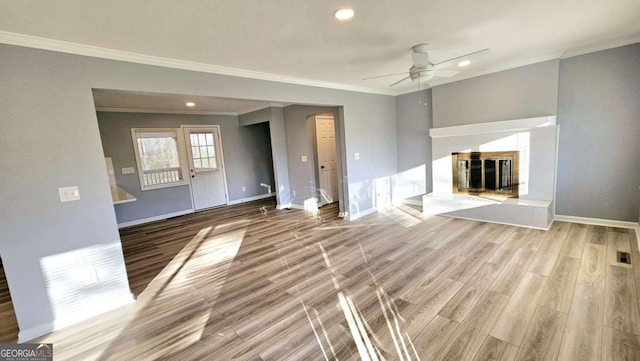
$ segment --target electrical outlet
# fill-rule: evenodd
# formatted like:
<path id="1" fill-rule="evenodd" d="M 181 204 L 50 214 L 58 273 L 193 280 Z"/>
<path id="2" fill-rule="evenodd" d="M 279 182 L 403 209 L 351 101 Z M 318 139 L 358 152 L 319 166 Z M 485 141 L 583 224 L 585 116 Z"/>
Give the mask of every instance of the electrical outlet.
<path id="1" fill-rule="evenodd" d="M 80 195 L 78 186 L 72 186 L 68 187 L 64 187 L 58 188 L 60 202 L 66 202 L 80 200 Z"/>
<path id="2" fill-rule="evenodd" d="M 244 186 L 242 186 L 242 192 L 246 192 L 246 187 Z"/>
<path id="3" fill-rule="evenodd" d="M 307 162 L 307 156 L 303 156 L 305 155 L 301 156 L 301 161 L 303 162 Z"/>
<path id="4" fill-rule="evenodd" d="M 134 174 L 135 172 L 135 168 L 133 167 L 122 167 L 121 170 L 122 174 Z"/>
<path id="5" fill-rule="evenodd" d="M 354 159 L 357 160 L 361 159 L 360 158 L 360 156 L 359 152 L 356 152 L 354 155 Z"/>

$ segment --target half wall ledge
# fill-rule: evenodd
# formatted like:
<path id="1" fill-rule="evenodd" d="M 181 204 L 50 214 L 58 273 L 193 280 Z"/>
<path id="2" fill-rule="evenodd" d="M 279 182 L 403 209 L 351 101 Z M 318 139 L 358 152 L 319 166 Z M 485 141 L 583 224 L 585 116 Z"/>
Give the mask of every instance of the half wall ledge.
<path id="1" fill-rule="evenodd" d="M 553 201 L 544 201 L 513 198 L 507 198 L 503 200 L 496 200 L 470 195 L 443 195 L 430 193 L 423 196 L 423 215 L 437 215 L 474 220 L 539 229 L 548 230 L 553 222 Z"/>

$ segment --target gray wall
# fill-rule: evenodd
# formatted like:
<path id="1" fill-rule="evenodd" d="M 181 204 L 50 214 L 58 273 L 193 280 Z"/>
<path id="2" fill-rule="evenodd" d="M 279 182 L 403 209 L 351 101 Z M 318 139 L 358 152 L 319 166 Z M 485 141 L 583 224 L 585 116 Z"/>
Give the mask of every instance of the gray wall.
<path id="1" fill-rule="evenodd" d="M 555 115 L 557 111 L 558 78 L 559 60 L 552 60 L 460 81 L 433 87 L 433 123 L 435 128 L 478 123 L 519 119 L 550 115 Z"/>
<path id="2" fill-rule="evenodd" d="M 220 125 L 229 196 L 230 201 L 261 195 L 267 192 L 266 188 L 259 186 L 261 182 L 274 185 L 269 129 L 266 123 L 240 127 L 236 116 L 208 115 L 192 115 L 98 112 L 97 116 L 105 156 L 112 157 L 116 174 L 116 182 L 138 199 L 134 202 L 115 205 L 117 222 L 122 223 L 191 209 L 189 186 L 179 186 L 141 192 L 138 174 L 121 174 L 121 167 L 136 167 L 136 162 L 131 136 L 131 128 L 151 128 L 156 127 L 177 128 L 181 125 Z M 242 186 L 246 186 L 246 191 L 242 192 Z"/>
<path id="3" fill-rule="evenodd" d="M 264 109 L 240 115 L 239 120 L 240 126 L 246 126 L 264 123 L 270 128 L 270 135 L 275 185 L 272 185 L 272 191 L 276 192 L 277 208 L 284 208 L 289 206 L 291 202 L 290 192 L 288 164 L 287 144 L 284 114 L 282 108 L 270 107 Z"/>
<path id="4" fill-rule="evenodd" d="M 432 191 L 432 179 L 431 166 L 432 142 L 428 132 L 433 126 L 432 110 L 433 106 L 431 89 L 421 91 L 402 95 L 396 97 L 397 142 L 398 174 L 393 183 L 393 196 L 395 200 L 415 197 Z"/>
<path id="5" fill-rule="evenodd" d="M 2 63 L 0 70 L 1 97 L 0 167 L 3 171 L 0 189 L 0 198 L 4 203 L 0 211 L 0 250 L 21 333 L 31 335 L 48 331 L 52 322 L 67 315 L 53 314 L 46 284 L 47 274 L 40 266 L 40 259 L 70 251 L 115 243 L 120 244 L 114 208 L 112 204 L 95 109 L 91 92 L 92 88 L 226 97 L 302 104 L 343 105 L 348 193 L 344 194 L 348 209 L 360 211 L 373 208 L 373 198 L 366 194 L 366 186 L 378 177 L 391 176 L 397 169 L 395 112 L 395 99 L 390 96 L 376 95 L 158 67 L 37 50 L 2 44 L 0 48 Z M 79 185 L 82 200 L 62 204 L 58 200 L 57 187 Z M 107 271 L 101 265 L 125 268 L 121 253 L 108 252 L 96 267 L 99 273 Z M 93 288 L 102 292 L 128 293 L 125 276 L 122 282 L 105 290 L 101 282 Z M 94 313 L 99 313 L 114 305 L 90 304 Z M 353 152 L 360 152 L 360 160 L 353 160 Z M 68 272 L 82 272 L 70 264 Z M 79 304 L 89 304 L 88 300 L 80 299 Z M 280 141 L 271 147 L 283 146 Z"/>
<path id="6" fill-rule="evenodd" d="M 327 113 L 332 113 L 336 122 L 338 122 L 337 108 L 333 107 L 320 107 L 300 105 L 294 105 L 283 108 L 284 114 L 287 138 L 287 146 L 289 179 L 293 204 L 302 206 L 305 200 L 318 196 L 317 191 L 318 187 L 317 172 L 317 163 L 315 151 L 315 124 L 313 119 L 308 119 L 310 116 Z M 301 156 L 307 156 L 307 162 L 301 162 Z"/>
<path id="7" fill-rule="evenodd" d="M 637 222 L 640 204 L 640 110 L 640 43 L 565 59 L 560 62 L 558 121 L 560 125 L 559 159 L 557 189 L 557 214 Z"/>

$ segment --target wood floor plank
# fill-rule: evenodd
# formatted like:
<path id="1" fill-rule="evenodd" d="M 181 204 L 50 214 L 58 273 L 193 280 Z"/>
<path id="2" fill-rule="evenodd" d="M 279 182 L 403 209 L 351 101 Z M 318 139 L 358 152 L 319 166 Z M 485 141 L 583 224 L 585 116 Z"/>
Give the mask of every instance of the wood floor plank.
<path id="1" fill-rule="evenodd" d="M 439 313 L 442 316 L 457 322 L 462 322 L 481 298 L 485 292 L 495 280 L 502 269 L 499 265 L 489 263 L 485 263 L 469 282 L 466 283 L 463 287 L 449 302 Z"/>
<path id="2" fill-rule="evenodd" d="M 528 329 L 522 345 L 515 360 L 520 361 L 555 361 L 558 355 L 562 339 L 566 321 L 566 314 L 539 305 Z"/>
<path id="3" fill-rule="evenodd" d="M 589 226 L 582 224 L 572 223 L 570 226 L 564 241 L 562 248 L 560 252 L 562 255 L 580 259 L 583 253 L 583 249 L 589 235 Z"/>
<path id="4" fill-rule="evenodd" d="M 556 263 L 554 269 L 549 277 L 545 288 L 540 299 L 539 304 L 562 312 L 567 313 L 571 304 L 571 299 L 573 295 L 573 290 L 579 270 L 581 260 L 566 256 L 561 256 Z"/>
<path id="5" fill-rule="evenodd" d="M 610 265 L 607 274 L 607 286 L 605 292 L 605 312 L 604 324 L 609 327 L 625 332 L 640 335 L 640 313 L 638 307 L 638 300 L 636 297 L 635 283 L 633 270 L 631 269 Z"/>
<path id="6" fill-rule="evenodd" d="M 534 273 L 527 272 L 504 309 L 492 330 L 490 335 L 519 347 L 521 345 L 529 324 L 534 316 L 538 300 L 541 295 L 547 278 Z"/>
<path id="7" fill-rule="evenodd" d="M 528 271 L 536 273 L 545 276 L 549 276 L 553 269 L 558 258 L 558 253 L 551 253 L 539 250 L 534 256 L 529 268 Z"/>
<path id="8" fill-rule="evenodd" d="M 605 280 L 607 264 L 607 247 L 604 245 L 591 242 L 586 244 L 582 258 L 579 272 L 577 282 L 588 286 L 592 286 L 600 288 L 605 288 Z"/>
<path id="9" fill-rule="evenodd" d="M 488 336 L 478 353 L 474 360 L 475 361 L 513 361 L 515 358 L 519 348 L 491 336 Z"/>
<path id="10" fill-rule="evenodd" d="M 604 327 L 603 352 L 603 361 L 640 360 L 640 336 L 624 332 L 608 327 Z"/>
<path id="11" fill-rule="evenodd" d="M 459 323 L 438 315 L 423 329 L 418 334 L 412 338 L 414 344 L 419 351 L 421 355 L 434 357 L 434 356 L 439 354 L 441 350 L 445 347 L 451 336 L 453 335 L 460 325 Z"/>
<path id="12" fill-rule="evenodd" d="M 536 252 L 531 250 L 518 249 L 516 253 L 509 263 L 504 268 L 502 272 L 491 288 L 492 291 L 501 293 L 508 296 L 511 296 L 526 273 Z"/>
<path id="13" fill-rule="evenodd" d="M 604 290 L 599 288 L 576 284 L 575 290 L 570 311 L 567 317 L 567 322 L 558 358 L 558 360 L 567 361 L 597 361 L 601 359 L 602 345 L 602 337 L 603 327 L 602 323 L 604 308 Z"/>
<path id="14" fill-rule="evenodd" d="M 508 300 L 508 297 L 498 293 L 489 291 L 485 295 L 478 303 L 462 325 L 459 328 L 453 336 L 450 341 L 437 358 L 438 361 L 472 360 L 483 345 L 490 331 Z"/>

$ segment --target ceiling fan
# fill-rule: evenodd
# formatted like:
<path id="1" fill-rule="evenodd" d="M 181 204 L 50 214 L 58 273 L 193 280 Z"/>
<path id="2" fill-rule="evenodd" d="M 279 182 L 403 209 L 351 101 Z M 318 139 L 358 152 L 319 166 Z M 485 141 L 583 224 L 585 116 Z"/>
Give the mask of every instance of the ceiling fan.
<path id="1" fill-rule="evenodd" d="M 459 73 L 457 70 L 443 69 L 452 65 L 452 61 L 467 57 L 490 50 L 488 49 L 484 49 L 456 57 L 437 63 L 430 62 L 427 50 L 428 44 L 419 44 L 412 47 L 411 58 L 412 56 L 413 63 L 408 72 L 404 72 L 371 77 L 363 78 L 363 80 L 366 80 L 391 76 L 402 75 L 408 74 L 407 76 L 389 85 L 391 87 L 409 79 L 413 81 L 418 80 L 428 81 L 434 77 L 451 77 Z"/>

